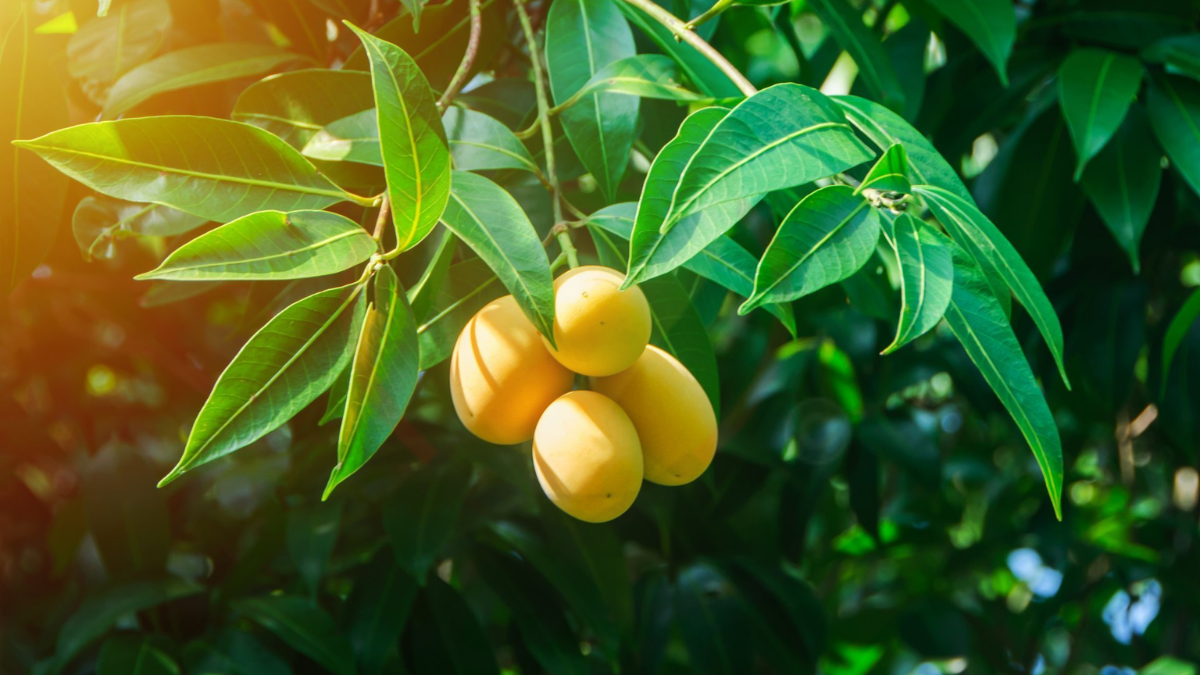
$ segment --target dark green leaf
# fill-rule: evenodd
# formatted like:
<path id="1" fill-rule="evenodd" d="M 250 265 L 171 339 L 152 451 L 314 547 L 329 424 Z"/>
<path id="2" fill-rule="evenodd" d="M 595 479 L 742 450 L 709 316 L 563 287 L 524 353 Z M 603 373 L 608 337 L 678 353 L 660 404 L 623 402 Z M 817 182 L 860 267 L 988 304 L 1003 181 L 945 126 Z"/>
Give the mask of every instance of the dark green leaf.
<path id="1" fill-rule="evenodd" d="M 347 630 L 361 670 L 366 675 L 380 673 L 389 656 L 395 652 L 398 639 L 406 623 L 419 589 L 417 583 L 397 565 L 390 547 L 383 547 L 358 576 L 348 602 L 346 618 Z"/>
<path id="2" fill-rule="evenodd" d="M 805 197 L 784 219 L 759 263 L 755 278 L 754 294 L 738 309 L 743 314 L 766 302 L 785 302 L 794 300 L 849 277 L 864 265 L 873 253 L 880 234 L 880 216 L 868 202 L 854 194 L 854 189 L 844 185 L 833 185 L 818 190 Z"/>
<path id="3" fill-rule="evenodd" d="M 286 535 L 288 551 L 292 561 L 301 577 L 309 588 L 311 597 L 315 598 L 338 537 L 342 512 L 341 504 L 321 504 L 317 503 L 296 507 L 288 511 L 286 523 Z"/>
<path id="4" fill-rule="evenodd" d="M 464 108 L 451 107 L 443 114 L 442 121 L 448 137 L 455 168 L 464 171 L 511 169 L 525 170 L 540 175 L 540 170 L 527 149 L 515 135 L 499 121 L 485 114 Z"/>
<path id="5" fill-rule="evenodd" d="M 170 646 L 169 641 L 158 639 L 151 635 L 141 635 L 126 633 L 118 633 L 107 639 L 101 648 L 97 662 L 96 675 L 178 675 L 182 672 L 180 666 L 167 651 Z"/>
<path id="6" fill-rule="evenodd" d="M 424 584 L 427 571 L 450 536 L 457 521 L 462 503 L 470 484 L 471 470 L 469 464 L 449 463 L 441 466 L 431 466 L 415 472 L 399 487 L 396 495 L 384 506 L 384 525 L 399 565 L 412 577 Z"/>
<path id="7" fill-rule="evenodd" d="M 690 671 L 702 675 L 735 675 L 751 672 L 753 659 L 752 636 L 746 610 L 735 588 L 715 567 L 706 563 L 697 563 L 680 572 L 675 588 L 676 615 L 688 650 Z"/>
<path id="8" fill-rule="evenodd" d="M 1167 37 L 1142 50 L 1141 55 L 1147 61 L 1164 64 L 1168 73 L 1183 75 L 1200 81 L 1200 36 L 1193 34 Z"/>
<path id="9" fill-rule="evenodd" d="M 220 281 L 191 281 L 187 282 L 169 281 L 152 281 L 149 289 L 139 300 L 139 305 L 144 308 L 151 308 L 164 306 L 187 300 L 211 291 L 226 282 Z"/>
<path id="10" fill-rule="evenodd" d="M 844 0 L 809 0 L 808 4 L 830 31 L 837 44 L 851 56 L 858 67 L 858 75 L 872 96 L 893 110 L 903 111 L 906 95 L 889 58 L 875 33 L 865 25 L 857 9 Z"/>
<path id="11" fill-rule="evenodd" d="M 346 398 L 348 393 L 351 370 L 351 364 L 349 361 L 327 392 L 327 402 L 325 412 L 318 424 L 322 426 L 330 421 L 341 418 L 345 410 Z"/>
<path id="12" fill-rule="evenodd" d="M 232 604 L 234 608 L 273 633 L 292 648 L 310 658 L 328 672 L 337 675 L 352 675 L 356 672 L 354 656 L 347 638 L 340 632 L 332 617 L 323 610 L 300 598 L 280 595 L 240 599 Z"/>
<path id="13" fill-rule="evenodd" d="M 944 315 L 950 300 L 953 284 L 952 244 L 933 227 L 910 215 L 902 214 L 894 223 L 894 242 L 901 273 L 902 307 L 895 339 L 882 353 L 887 355 L 934 328 Z"/>
<path id="14" fill-rule="evenodd" d="M 138 275 L 136 279 L 209 280 L 280 280 L 323 276 L 340 272 L 365 261 L 377 250 L 376 242 L 361 226 L 343 216 L 323 211 L 262 211 L 235 220 L 203 234 L 175 250 L 154 270 Z"/>
<path id="15" fill-rule="evenodd" d="M 1007 0 L 973 0 L 969 3 L 958 0 L 928 0 L 943 16 L 969 36 L 995 68 L 1002 84 L 1007 86 L 1006 66 L 1016 37 L 1016 17 L 1013 5 Z"/>
<path id="16" fill-rule="evenodd" d="M 1164 340 L 1162 352 L 1162 388 L 1165 394 L 1166 385 L 1171 365 L 1177 350 L 1193 324 L 1200 316 L 1200 289 L 1191 295 L 1171 321 L 1168 327 Z"/>
<path id="17" fill-rule="evenodd" d="M 407 292 L 407 297 L 415 319 L 419 323 L 428 318 L 446 280 L 457 248 L 458 239 L 449 230 L 443 230 L 441 239 L 431 259 L 419 280 Z"/>
<path id="18" fill-rule="evenodd" d="M 692 82 L 704 93 L 710 96 L 719 98 L 730 97 L 740 97 L 742 93 L 733 81 L 711 61 L 690 45 L 677 39 L 670 29 L 659 23 L 641 10 L 626 2 L 615 2 L 616 7 L 664 52 L 677 62 L 688 78 Z"/>
<path id="19" fill-rule="evenodd" d="M 458 592 L 435 576 L 431 578 L 428 585 L 419 597 L 414 611 L 409 650 L 416 675 L 498 675 L 499 671 L 492 648 L 482 627 L 471 609 Z"/>
<path id="20" fill-rule="evenodd" d="M 1077 49 L 1063 62 L 1058 71 L 1058 87 L 1059 101 L 1076 150 L 1078 161 L 1074 177 L 1078 181 L 1087 162 L 1101 150 L 1120 126 L 1140 86 L 1143 70 L 1137 59 L 1106 50 L 1092 49 Z"/>
<path id="21" fill-rule="evenodd" d="M 184 453 L 178 464 L 159 484 L 164 485 L 188 470 L 241 448 L 281 425 L 327 390 L 350 359 L 364 315 L 363 284 L 355 284 L 320 292 L 294 303 L 278 314 L 251 338 L 221 375 L 192 427 Z"/>
<path id="22" fill-rule="evenodd" d="M 1162 147 L 1171 161 L 1171 165 L 1180 173 L 1194 192 L 1200 194 L 1200 83 L 1175 76 L 1159 76 L 1151 79 L 1147 97 L 1147 107 L 1152 127 Z"/>
<path id="23" fill-rule="evenodd" d="M 122 75 L 152 57 L 162 43 L 172 19 L 166 0 L 136 0 L 121 3 L 111 16 L 91 19 L 81 24 L 78 31 L 70 39 L 67 46 L 67 67 L 70 75 L 79 80 L 84 91 L 93 102 L 102 105 L 108 97 L 108 90 Z"/>
<path id="24" fill-rule="evenodd" d="M 449 198 L 451 165 L 448 144 L 432 91 L 415 61 L 398 47 L 351 26 L 362 42 L 369 57 L 378 118 L 379 138 L 399 250 L 406 250 L 419 243 L 435 226 Z"/>
<path id="25" fill-rule="evenodd" d="M 204 638 L 188 644 L 184 650 L 184 661 L 187 667 L 187 672 L 193 675 L 291 675 L 291 671 L 287 664 L 269 650 L 250 633 L 234 629 L 227 629 L 212 639 Z"/>
<path id="26" fill-rule="evenodd" d="M 268 77 L 248 87 L 239 97 L 232 112 L 233 118 L 259 127 L 276 135 L 296 149 L 302 149 L 316 133 L 327 125 L 358 112 L 374 108 L 370 74 L 351 70 L 301 70 Z"/>
<path id="27" fill-rule="evenodd" d="M 101 196 L 89 196 L 80 201 L 73 215 L 72 226 L 76 241 L 85 260 L 113 258 L 115 242 L 128 237 L 169 237 L 188 232 L 205 223 L 204 219 L 161 205 L 132 203 Z"/>
<path id="28" fill-rule="evenodd" d="M 376 273 L 374 303 L 368 311 L 357 342 L 338 444 L 338 462 L 331 475 L 323 496 L 326 500 L 334 488 L 364 465 L 393 431 L 403 416 L 417 384 L 419 372 L 419 347 L 416 322 L 402 286 L 390 266 L 385 265 Z"/>
<path id="29" fill-rule="evenodd" d="M 420 327 L 421 370 L 431 368 L 449 357 L 460 332 L 474 314 L 487 304 L 505 294 L 505 289 L 484 261 L 477 258 L 450 266 L 446 281 L 438 293 L 437 298 Z"/>
<path id="30" fill-rule="evenodd" d="M 895 144 L 888 148 L 868 173 L 854 193 L 860 194 L 869 189 L 885 192 L 894 192 L 906 194 L 911 193 L 911 184 L 908 177 L 908 165 L 907 156 L 903 144 Z"/>
<path id="31" fill-rule="evenodd" d="M 166 497 L 153 487 L 154 470 L 139 457 L 133 448 L 114 442 L 105 447 L 88 464 L 83 476 L 83 495 L 86 508 L 88 528 L 104 563 L 107 574 L 113 578 L 151 578 L 165 573 L 170 543 Z"/>

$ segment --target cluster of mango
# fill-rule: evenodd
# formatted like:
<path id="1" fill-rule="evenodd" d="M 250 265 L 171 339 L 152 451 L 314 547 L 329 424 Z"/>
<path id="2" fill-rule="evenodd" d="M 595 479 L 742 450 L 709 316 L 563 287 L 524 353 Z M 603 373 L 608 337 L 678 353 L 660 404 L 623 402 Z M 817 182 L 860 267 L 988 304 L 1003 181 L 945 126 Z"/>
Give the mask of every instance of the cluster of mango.
<path id="1" fill-rule="evenodd" d="M 663 485 L 682 485 L 699 477 L 712 461 L 717 446 L 717 422 L 711 402 L 695 377 L 673 356 L 649 343 L 652 325 L 649 305 L 640 288 L 620 289 L 625 276 L 613 269 L 589 265 L 568 271 L 555 280 L 554 346 L 537 332 L 511 295 L 489 303 L 469 321 L 458 338 L 451 361 L 451 393 L 456 412 L 467 429 L 484 440 L 499 444 L 518 444 L 532 439 L 535 472 L 545 493 L 563 511 L 583 521 L 604 522 L 623 514 L 635 500 L 644 479 Z M 574 390 L 576 373 L 587 376 L 588 390 Z"/>

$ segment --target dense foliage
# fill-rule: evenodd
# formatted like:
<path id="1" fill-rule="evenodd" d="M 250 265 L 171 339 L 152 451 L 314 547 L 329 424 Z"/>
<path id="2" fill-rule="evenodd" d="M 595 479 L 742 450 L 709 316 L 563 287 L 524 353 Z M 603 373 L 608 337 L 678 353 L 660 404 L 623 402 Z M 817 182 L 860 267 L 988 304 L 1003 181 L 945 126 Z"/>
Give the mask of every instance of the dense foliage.
<path id="1" fill-rule="evenodd" d="M 1174 0 L 797 0 L 779 5 L 753 0 L 446 0 L 5 0 L 0 6 L 0 136 L 0 262 L 7 303 L 0 345 L 0 673 L 867 673 L 1189 673 L 1200 659 L 1197 453 L 1200 435 L 1200 6 Z M 650 301 L 655 343 L 685 364 L 720 415 L 720 452 L 699 481 L 672 489 L 646 483 L 629 513 L 606 525 L 583 524 L 553 509 L 534 481 L 528 445 L 492 446 L 466 433 L 449 404 L 447 358 L 462 325 L 486 302 L 510 292 L 535 327 L 552 340 L 554 274 L 584 262 L 624 270 Z"/>

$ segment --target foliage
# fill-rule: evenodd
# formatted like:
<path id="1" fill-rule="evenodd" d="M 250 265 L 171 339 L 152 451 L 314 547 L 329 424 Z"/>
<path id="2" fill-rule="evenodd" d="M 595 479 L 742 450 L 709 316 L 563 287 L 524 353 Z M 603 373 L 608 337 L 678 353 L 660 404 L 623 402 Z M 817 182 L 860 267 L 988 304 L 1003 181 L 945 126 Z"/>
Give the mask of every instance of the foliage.
<path id="1" fill-rule="evenodd" d="M 738 1 L 560 0 L 11 0 L 0 5 L 0 155 L 0 276 L 9 307 L 0 339 L 0 423 L 6 452 L 0 453 L 0 673 L 627 673 L 1106 672 L 1192 673 L 1200 655 L 1197 516 L 1200 358 L 1200 8 L 1166 0 L 887 0 Z M 536 488 L 528 447 L 492 448 L 464 431 L 449 406 L 446 359 L 461 327 L 482 304 L 508 292 L 551 341 L 554 272 L 583 261 L 622 269 L 647 294 L 654 322 L 652 340 L 693 372 L 720 413 L 720 450 L 710 471 L 683 489 L 647 485 L 628 515 L 602 526 L 559 514 Z"/>

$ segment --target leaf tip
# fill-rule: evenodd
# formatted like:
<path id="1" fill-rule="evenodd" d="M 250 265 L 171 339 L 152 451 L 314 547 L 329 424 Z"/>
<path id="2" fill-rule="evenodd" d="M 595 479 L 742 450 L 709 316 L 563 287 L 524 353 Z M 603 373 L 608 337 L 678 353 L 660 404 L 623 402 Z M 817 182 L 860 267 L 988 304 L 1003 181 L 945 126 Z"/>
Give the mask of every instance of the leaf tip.
<path id="1" fill-rule="evenodd" d="M 157 483 L 157 488 L 162 488 L 169 484 L 183 474 L 185 470 L 181 462 Z"/>
<path id="2" fill-rule="evenodd" d="M 758 307 L 761 303 L 761 298 L 756 296 L 757 297 L 752 297 L 743 302 L 738 308 L 737 312 L 739 316 L 743 316 Z"/>

